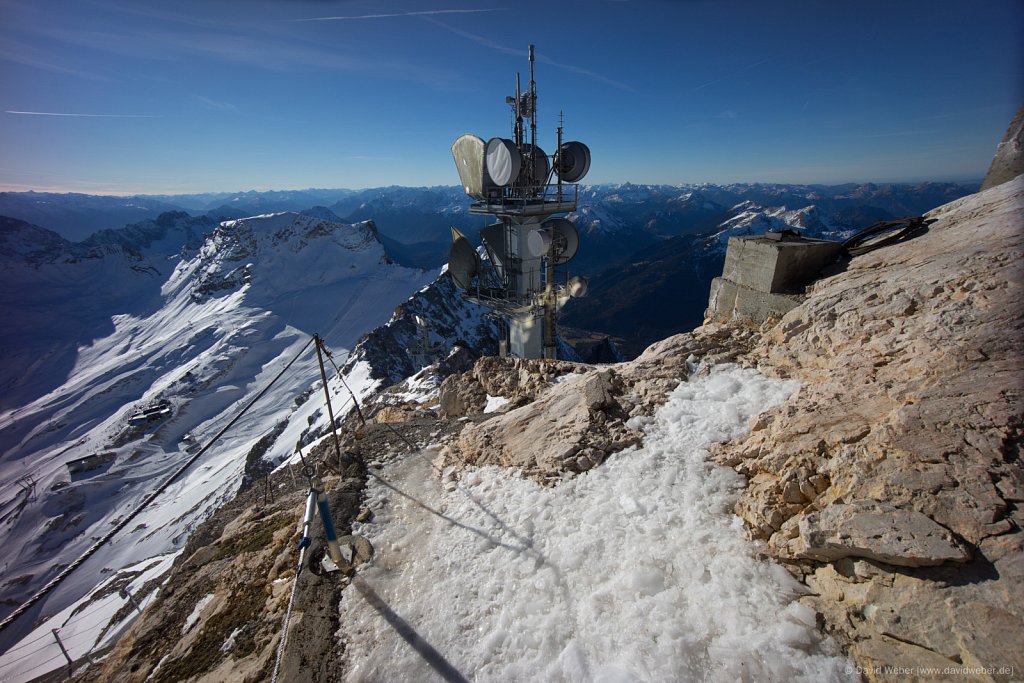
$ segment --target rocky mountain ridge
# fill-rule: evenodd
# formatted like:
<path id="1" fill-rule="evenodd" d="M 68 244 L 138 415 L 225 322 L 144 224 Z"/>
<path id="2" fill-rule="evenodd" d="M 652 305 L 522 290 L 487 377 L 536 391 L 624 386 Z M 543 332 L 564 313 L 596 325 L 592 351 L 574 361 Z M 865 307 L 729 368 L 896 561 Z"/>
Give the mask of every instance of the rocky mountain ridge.
<path id="1" fill-rule="evenodd" d="M 14 549 L 0 572 L 0 595 L 6 615 L 84 551 L 194 454 L 287 366 L 264 401 L 254 406 L 207 454 L 202 467 L 186 472 L 160 503 L 140 512 L 136 526 L 99 552 L 56 591 L 3 633 L 5 649 L 34 628 L 32 619 L 53 617 L 111 581 L 125 581 L 135 564 L 180 551 L 189 532 L 239 489 L 249 453 L 256 449 L 271 463 L 292 455 L 296 442 L 328 421 L 318 405 L 294 400 L 319 382 L 320 374 L 310 337 L 318 332 L 341 363 L 364 333 L 387 321 L 393 308 L 431 281 L 431 274 L 390 264 L 370 224 L 346 225 L 298 214 L 276 214 L 235 221 L 216 228 L 195 252 L 182 247 L 192 220 L 141 225 L 121 242 L 88 247 L 59 241 L 49 258 L 33 261 L 34 248 L 15 250 L 0 263 L 4 325 L 3 404 L 0 414 L 0 538 Z M 46 243 L 49 233 L 20 225 L 16 234 L 33 238 L 23 244 Z M 75 646 L 89 648 L 86 633 Z"/>
<path id="2" fill-rule="evenodd" d="M 728 236 L 794 227 L 811 236 L 838 236 L 880 220 L 919 214 L 968 193 L 968 187 L 951 183 L 924 183 L 916 185 L 853 184 L 840 186 L 761 184 L 636 185 L 626 184 L 580 186 L 578 210 L 571 215 L 582 237 L 578 253 L 568 266 L 574 274 L 590 276 L 593 297 L 568 304 L 565 322 L 574 328 L 625 340 L 626 357 L 634 357 L 653 341 L 701 324 L 704 294 L 719 271 Z M 460 187 L 405 188 L 389 187 L 363 190 L 322 190 L 181 196 L 181 210 L 123 229 L 102 231 L 88 240 L 138 250 L 138 244 L 180 241 L 196 247 L 196 237 L 211 231 L 218 221 L 277 211 L 296 211 L 344 224 L 373 220 L 379 235 L 393 261 L 412 268 L 438 268 L 445 262 L 450 246 L 450 225 L 473 235 L 487 220 L 468 214 L 468 201 Z M 84 198 L 26 193 L 0 197 L 0 215 L 8 206 L 15 217 L 42 217 L 50 210 L 59 222 L 39 224 L 58 228 L 65 219 L 64 204 L 76 208 Z M 185 211 L 196 213 L 190 235 L 174 226 L 188 220 Z M 134 207 L 148 204 L 122 197 L 123 203 Z M 172 197 L 150 197 L 165 207 Z M 159 225 L 173 226 L 161 239 Z"/>
<path id="3" fill-rule="evenodd" d="M 927 235 L 853 259 L 845 271 L 814 283 L 806 302 L 769 329 L 748 360 L 764 371 L 802 380 L 804 387 L 793 401 L 760 417 L 749 437 L 720 448 L 714 458 L 739 470 L 749 483 L 736 509 L 771 554 L 799 569 L 814 594 L 808 599 L 858 662 L 921 667 L 1023 667 L 1017 644 L 1024 638 L 1024 615 L 1015 596 L 1024 588 L 1024 517 L 1021 510 L 1024 482 L 1020 457 L 1024 419 L 1021 298 L 1024 293 L 1024 247 L 1019 226 L 1024 204 L 1024 178 L 935 209 Z"/>

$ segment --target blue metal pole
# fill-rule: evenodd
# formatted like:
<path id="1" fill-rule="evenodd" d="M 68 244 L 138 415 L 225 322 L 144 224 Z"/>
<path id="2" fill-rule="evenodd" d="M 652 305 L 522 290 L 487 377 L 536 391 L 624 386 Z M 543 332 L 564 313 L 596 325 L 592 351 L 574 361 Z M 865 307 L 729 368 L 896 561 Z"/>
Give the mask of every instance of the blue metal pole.
<path id="1" fill-rule="evenodd" d="M 323 492 L 316 490 L 316 496 L 317 504 L 324 529 L 328 548 L 331 558 L 340 569 L 346 564 L 340 550 L 328 502 Z"/>

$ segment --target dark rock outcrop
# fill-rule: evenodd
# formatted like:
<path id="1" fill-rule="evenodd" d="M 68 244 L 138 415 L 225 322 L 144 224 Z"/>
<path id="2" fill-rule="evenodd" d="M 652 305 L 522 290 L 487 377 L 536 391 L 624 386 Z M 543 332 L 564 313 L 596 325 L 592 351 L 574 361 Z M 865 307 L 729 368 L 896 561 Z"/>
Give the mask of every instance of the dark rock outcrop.
<path id="1" fill-rule="evenodd" d="M 1024 106 L 1022 106 L 1009 126 L 1002 140 L 998 145 L 997 150 L 981 188 L 985 190 L 1009 181 L 1024 173 Z"/>

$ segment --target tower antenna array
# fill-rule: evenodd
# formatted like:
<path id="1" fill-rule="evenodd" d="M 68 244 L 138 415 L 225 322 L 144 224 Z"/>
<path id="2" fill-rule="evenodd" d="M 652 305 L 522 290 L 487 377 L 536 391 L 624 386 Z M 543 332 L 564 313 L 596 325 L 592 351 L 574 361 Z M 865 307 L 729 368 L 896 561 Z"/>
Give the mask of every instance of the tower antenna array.
<path id="1" fill-rule="evenodd" d="M 586 278 L 569 276 L 563 267 L 577 252 L 580 238 L 573 222 L 555 215 L 577 210 L 578 182 L 588 172 L 591 160 L 589 148 L 581 142 L 562 140 L 564 119 L 560 112 L 556 153 L 549 158 L 538 144 L 534 45 L 529 46 L 530 81 L 527 92 L 522 92 L 520 76 L 517 72 L 515 96 L 505 98 L 513 111 L 512 139 L 493 137 L 486 141 L 472 134 L 461 135 L 452 145 L 452 152 L 465 193 L 475 201 L 470 205 L 469 214 L 493 216 L 497 221 L 480 230 L 484 259 L 461 232 L 452 227 L 453 242 L 449 256 L 449 273 L 468 298 L 491 308 L 506 321 L 507 347 L 514 355 L 526 358 L 555 358 L 557 311 L 572 297 L 584 296 L 587 288 Z M 547 184 L 553 172 L 557 178 L 556 185 Z M 529 119 L 529 136 L 526 140 L 525 122 Z"/>

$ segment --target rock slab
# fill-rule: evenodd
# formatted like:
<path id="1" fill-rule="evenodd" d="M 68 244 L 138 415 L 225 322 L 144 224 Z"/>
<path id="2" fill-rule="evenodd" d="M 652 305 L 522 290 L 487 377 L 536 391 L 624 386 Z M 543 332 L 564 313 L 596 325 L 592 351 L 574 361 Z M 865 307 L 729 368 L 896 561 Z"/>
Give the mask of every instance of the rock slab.
<path id="1" fill-rule="evenodd" d="M 869 500 L 851 504 L 837 504 L 802 517 L 799 522 L 799 535 L 794 544 L 796 558 L 831 561 L 847 557 L 859 557 L 906 567 L 934 566 L 947 562 L 964 562 L 970 559 L 970 553 L 959 545 L 948 531 L 925 515 L 912 510 L 902 510 L 890 505 Z"/>

